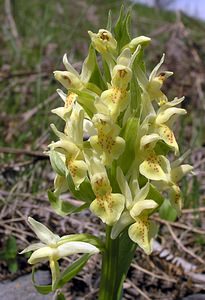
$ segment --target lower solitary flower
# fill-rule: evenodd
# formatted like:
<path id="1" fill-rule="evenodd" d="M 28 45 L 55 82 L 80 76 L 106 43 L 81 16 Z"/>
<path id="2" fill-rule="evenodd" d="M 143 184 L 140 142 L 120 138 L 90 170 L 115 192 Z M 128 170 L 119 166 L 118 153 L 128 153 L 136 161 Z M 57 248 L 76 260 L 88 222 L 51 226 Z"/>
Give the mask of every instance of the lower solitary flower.
<path id="1" fill-rule="evenodd" d="M 76 241 L 68 241 L 68 239 L 64 237 L 60 237 L 54 234 L 45 226 L 29 216 L 28 221 L 32 229 L 40 240 L 40 243 L 35 243 L 29 246 L 22 251 L 21 254 L 32 251 L 34 251 L 28 261 L 30 264 L 34 264 L 45 261 L 49 260 L 52 276 L 52 284 L 53 290 L 56 283 L 59 278 L 60 272 L 59 274 L 59 269 L 58 260 L 69 255 L 77 253 L 87 253 L 94 254 L 99 252 L 98 248 L 86 242 Z"/>

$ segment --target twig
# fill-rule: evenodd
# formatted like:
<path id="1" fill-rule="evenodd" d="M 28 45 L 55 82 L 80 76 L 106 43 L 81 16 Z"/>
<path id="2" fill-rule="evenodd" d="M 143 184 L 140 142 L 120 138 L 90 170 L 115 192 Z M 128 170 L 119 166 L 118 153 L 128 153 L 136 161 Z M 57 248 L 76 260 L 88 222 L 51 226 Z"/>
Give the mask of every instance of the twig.
<path id="1" fill-rule="evenodd" d="M 48 159 L 48 155 L 43 153 L 39 151 L 35 151 L 23 149 L 19 149 L 7 147 L 0 147 L 0 153 L 7 153 L 19 155 L 22 154 L 26 155 L 31 156 L 37 157 L 41 159 Z"/>
<path id="2" fill-rule="evenodd" d="M 200 208 L 187 209 L 183 209 L 182 212 L 183 214 L 192 213 L 198 212 L 201 213 L 205 212 L 205 207 L 198 207 Z"/>
<path id="3" fill-rule="evenodd" d="M 31 118 L 32 117 L 42 108 L 46 105 L 48 104 L 57 98 L 57 93 L 55 93 L 53 94 L 47 98 L 44 102 L 40 103 L 36 106 L 30 110 L 26 112 L 21 115 L 22 118 L 21 125 Z"/>
<path id="4" fill-rule="evenodd" d="M 200 257 L 198 256 L 190 250 L 185 247 L 177 237 L 171 227 L 169 223 L 167 222 L 166 221 L 166 225 L 170 233 L 177 244 L 178 244 L 179 248 L 180 248 L 191 256 L 193 257 L 199 262 L 205 265 L 205 261 Z"/>
<path id="5" fill-rule="evenodd" d="M 176 280 L 168 277 L 162 276 L 159 275 L 152 272 L 148 270 L 143 268 L 140 266 L 136 264 L 132 263 L 131 266 L 136 269 L 143 272 L 144 273 L 149 275 L 155 278 L 156 278 L 167 281 L 176 283 Z"/>
<path id="6" fill-rule="evenodd" d="M 0 72 L 0 77 L 7 80 L 15 77 L 26 77 L 35 75 L 43 77 L 51 76 L 49 75 L 51 74 L 53 70 L 48 70 L 43 72 L 39 71 L 26 71 L 11 73 L 4 73 Z"/>
<path id="7" fill-rule="evenodd" d="M 142 295 L 146 300 L 153 300 L 139 288 L 131 281 L 129 279 L 125 280 L 138 292 L 138 294 Z"/>
<path id="8" fill-rule="evenodd" d="M 159 218 L 155 216 L 152 216 L 152 218 L 150 218 L 158 222 L 166 225 L 168 224 L 174 227 L 175 227 L 187 230 L 188 231 L 194 232 L 200 234 L 205 234 L 205 231 L 198 229 L 194 228 L 190 228 L 190 227 L 184 224 L 182 224 L 178 222 L 173 222 L 164 220 Z"/>

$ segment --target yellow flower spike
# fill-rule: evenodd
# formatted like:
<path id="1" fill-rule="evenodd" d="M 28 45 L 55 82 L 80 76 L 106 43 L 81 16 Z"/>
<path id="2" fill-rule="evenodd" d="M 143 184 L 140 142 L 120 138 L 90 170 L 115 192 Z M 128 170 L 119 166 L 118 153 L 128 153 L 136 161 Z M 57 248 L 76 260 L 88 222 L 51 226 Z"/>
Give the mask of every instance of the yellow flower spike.
<path id="1" fill-rule="evenodd" d="M 97 34 L 90 31 L 88 31 L 88 33 L 90 36 L 92 43 L 94 47 L 98 52 L 102 54 L 106 54 L 107 52 L 111 52 L 111 53 L 115 52 L 115 51 L 117 47 L 117 42 L 109 31 L 104 29 L 100 29 Z"/>
<path id="2" fill-rule="evenodd" d="M 90 139 L 90 143 L 93 148 L 100 155 L 102 159 L 103 164 L 110 167 L 113 160 L 118 158 L 123 152 L 125 147 L 125 143 L 124 139 L 118 136 L 118 135 L 120 131 L 120 127 L 112 122 L 109 118 L 101 114 L 97 114 L 93 119 L 93 121 L 94 125 L 97 130 L 97 135 L 91 136 Z"/>
<path id="3" fill-rule="evenodd" d="M 152 242 L 154 237 L 156 233 L 156 225 L 152 222 L 148 220 L 149 215 L 154 209 L 158 207 L 158 205 L 155 201 L 146 199 L 147 200 L 143 200 L 136 202 L 136 203 L 130 211 L 130 214 L 135 221 L 134 224 L 133 224 L 129 227 L 128 232 L 130 239 L 137 243 L 145 252 L 145 253 L 149 255 L 152 251 Z"/>
<path id="4" fill-rule="evenodd" d="M 96 197 L 92 202 L 90 206 L 91 211 L 99 217 L 102 221 L 108 225 L 112 226 L 119 219 L 124 208 L 125 201 L 125 197 L 121 194 L 117 193 L 112 193 L 112 188 L 109 181 L 106 170 L 103 164 L 98 158 L 94 156 L 93 158 L 85 154 L 86 160 L 88 167 L 88 171 L 90 178 L 93 191 Z"/>

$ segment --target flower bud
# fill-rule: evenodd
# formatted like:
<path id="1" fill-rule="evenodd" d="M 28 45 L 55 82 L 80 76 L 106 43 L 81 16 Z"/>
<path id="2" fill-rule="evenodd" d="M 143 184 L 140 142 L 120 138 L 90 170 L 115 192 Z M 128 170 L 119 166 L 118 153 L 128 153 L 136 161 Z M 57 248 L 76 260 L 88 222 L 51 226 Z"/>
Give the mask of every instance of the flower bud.
<path id="1" fill-rule="evenodd" d="M 90 36 L 94 47 L 98 52 L 102 54 L 108 52 L 113 52 L 116 50 L 117 46 L 117 42 L 109 31 L 104 29 L 100 29 L 97 34 L 90 31 L 88 31 L 88 33 Z"/>
<path id="2" fill-rule="evenodd" d="M 141 36 L 137 37 L 131 40 L 131 41 L 128 45 L 128 46 L 133 53 L 136 49 L 138 45 L 144 46 L 144 47 L 148 45 L 151 41 L 151 38 L 144 36 Z"/>

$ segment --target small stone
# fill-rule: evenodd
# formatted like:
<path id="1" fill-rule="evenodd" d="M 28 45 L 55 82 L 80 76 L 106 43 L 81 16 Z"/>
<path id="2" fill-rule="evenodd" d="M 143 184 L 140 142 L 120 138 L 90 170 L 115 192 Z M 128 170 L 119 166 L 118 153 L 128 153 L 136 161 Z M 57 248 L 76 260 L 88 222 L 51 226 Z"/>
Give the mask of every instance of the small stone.
<path id="1" fill-rule="evenodd" d="M 47 295 L 43 295 L 39 293 L 38 292 L 33 285 L 32 280 L 32 275 L 30 274 L 28 275 L 22 276 L 13 281 L 4 281 L 0 283 L 0 299 L 3 300 L 26 300 L 30 299 L 35 300 L 48 300 L 52 299 L 52 295 L 51 293 Z M 48 271 L 37 271 L 35 274 L 35 279 L 37 284 L 42 285 L 47 285 L 51 283 L 51 279 L 50 274 Z"/>

